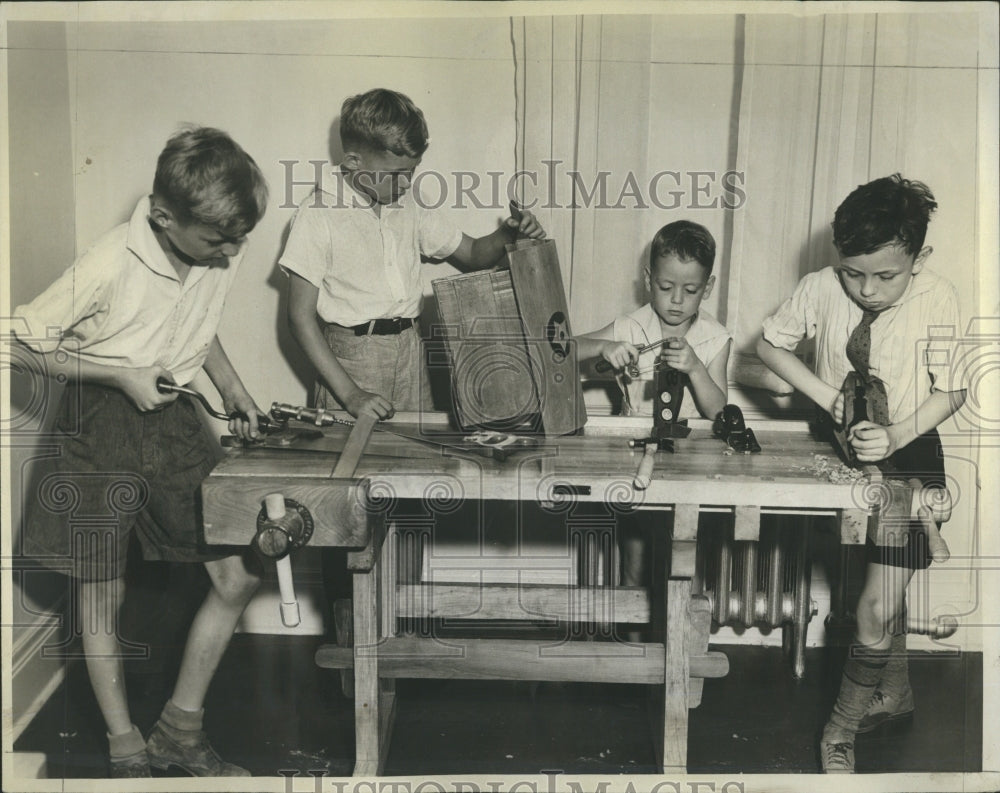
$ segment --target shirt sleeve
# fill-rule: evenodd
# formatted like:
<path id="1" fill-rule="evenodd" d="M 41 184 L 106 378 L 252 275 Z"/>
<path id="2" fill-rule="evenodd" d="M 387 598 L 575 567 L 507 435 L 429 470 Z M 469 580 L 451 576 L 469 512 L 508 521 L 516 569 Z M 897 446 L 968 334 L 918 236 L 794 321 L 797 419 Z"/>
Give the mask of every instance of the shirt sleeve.
<path id="1" fill-rule="evenodd" d="M 29 303 L 17 307 L 14 311 L 13 331 L 19 341 L 38 353 L 49 353 L 55 351 L 65 340 L 76 338 L 75 329 L 82 321 L 107 311 L 107 296 L 109 289 L 111 274 L 105 257 L 89 252 L 81 257 L 44 291 Z"/>
<path id="2" fill-rule="evenodd" d="M 426 257 L 441 259 L 448 257 L 458 248 L 462 238 L 462 232 L 452 223 L 448 220 L 445 213 L 425 208 L 417 201 L 419 243 L 421 254 Z"/>
<path id="3" fill-rule="evenodd" d="M 300 276 L 318 288 L 321 288 L 332 253 L 332 244 L 329 227 L 325 219 L 325 213 L 337 210 L 316 199 L 315 190 L 299 205 L 293 218 L 287 239 L 279 261 L 279 266 L 286 275 L 291 272 Z"/>
<path id="4" fill-rule="evenodd" d="M 967 350 L 967 345 L 960 344 L 961 327 L 957 293 L 953 285 L 948 283 L 945 288 L 934 294 L 927 331 L 927 344 L 924 354 L 924 361 L 932 383 L 932 390 L 946 392 L 960 391 L 968 388 L 968 361 L 964 360 L 962 353 Z"/>
<path id="5" fill-rule="evenodd" d="M 774 313 L 763 322 L 763 337 L 774 347 L 794 352 L 801 341 L 806 338 L 811 338 L 816 334 L 817 320 L 818 278 L 822 273 L 810 273 L 800 280 L 793 293 Z"/>

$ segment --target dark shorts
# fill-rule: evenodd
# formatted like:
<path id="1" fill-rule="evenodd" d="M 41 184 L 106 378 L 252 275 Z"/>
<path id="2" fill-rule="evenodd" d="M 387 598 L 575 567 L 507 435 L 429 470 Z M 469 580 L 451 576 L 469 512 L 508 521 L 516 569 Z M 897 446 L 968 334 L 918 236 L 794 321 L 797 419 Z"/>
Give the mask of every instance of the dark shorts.
<path id="1" fill-rule="evenodd" d="M 53 430 L 55 455 L 37 461 L 30 488 L 25 494 L 24 552 L 43 565 L 83 580 L 108 580 L 124 575 L 129 539 L 134 529 L 146 559 L 189 562 L 215 561 L 231 554 L 233 549 L 209 551 L 203 540 L 199 486 L 218 460 L 220 453 L 209 438 L 190 401 L 182 397 L 159 411 L 141 413 L 121 391 L 94 385 L 69 386 L 64 393 Z"/>
<path id="2" fill-rule="evenodd" d="M 925 433 L 878 465 L 887 478 L 918 479 L 926 486 L 946 487 L 943 452 L 939 435 L 936 429 Z M 913 522 L 909 530 L 907 541 L 903 545 L 896 547 L 878 545 L 869 537 L 866 543 L 866 558 L 867 562 L 916 570 L 924 569 L 930 566 L 931 561 L 926 534 L 919 523 Z"/>

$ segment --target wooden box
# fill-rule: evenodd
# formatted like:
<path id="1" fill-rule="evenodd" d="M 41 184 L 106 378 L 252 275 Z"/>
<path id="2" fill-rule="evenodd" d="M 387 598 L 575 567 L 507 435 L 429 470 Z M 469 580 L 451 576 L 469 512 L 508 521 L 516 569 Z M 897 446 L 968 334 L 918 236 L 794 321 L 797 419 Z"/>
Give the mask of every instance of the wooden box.
<path id="1" fill-rule="evenodd" d="M 575 431 L 586 423 L 586 414 L 564 290 L 554 241 L 521 240 L 507 247 L 507 263 L 491 270 L 438 279 L 432 283 L 444 324 L 434 332 L 445 340 L 451 367 L 452 401 L 458 424 L 465 429 L 479 428 L 523 432 L 543 432 L 550 437 Z"/>

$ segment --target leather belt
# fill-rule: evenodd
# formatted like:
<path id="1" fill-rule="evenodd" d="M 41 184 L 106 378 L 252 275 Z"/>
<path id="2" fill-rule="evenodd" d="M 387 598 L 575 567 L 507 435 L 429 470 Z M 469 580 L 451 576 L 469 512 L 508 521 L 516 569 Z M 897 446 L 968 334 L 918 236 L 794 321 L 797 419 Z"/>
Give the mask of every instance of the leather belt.
<path id="1" fill-rule="evenodd" d="M 353 331 L 356 336 L 375 335 L 396 335 L 413 326 L 413 320 L 410 318 L 400 318 L 385 318 L 372 320 L 366 323 L 353 326 L 348 326 L 348 329 Z"/>

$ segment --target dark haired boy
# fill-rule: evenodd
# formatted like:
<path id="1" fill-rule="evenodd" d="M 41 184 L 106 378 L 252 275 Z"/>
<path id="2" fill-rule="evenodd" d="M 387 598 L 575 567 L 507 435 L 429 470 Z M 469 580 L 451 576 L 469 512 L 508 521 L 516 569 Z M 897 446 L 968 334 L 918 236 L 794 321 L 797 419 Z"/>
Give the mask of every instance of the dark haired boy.
<path id="1" fill-rule="evenodd" d="M 715 241 L 710 232 L 699 224 L 683 220 L 664 225 L 653 238 L 645 276 L 651 302 L 601 329 L 578 337 L 578 349 L 581 360 L 601 356 L 620 372 L 617 377 L 623 396 L 623 414 L 652 416 L 655 364 L 658 359 L 687 374 L 690 381 L 687 397 L 682 404 L 679 418 L 698 417 L 714 418 L 727 402 L 727 367 L 732 338 L 728 331 L 701 307 L 702 301 L 709 297 L 714 286 Z M 662 348 L 656 347 L 638 355 L 637 348 L 647 346 L 662 339 L 670 340 Z M 626 370 L 632 368 L 640 374 L 634 377 Z"/>
<path id="2" fill-rule="evenodd" d="M 423 114 L 406 95 L 386 89 L 376 89 L 346 99 L 341 110 L 340 133 L 344 155 L 331 193 L 318 186 L 298 207 L 279 264 L 290 277 L 288 313 L 292 333 L 317 371 L 315 406 L 327 409 L 342 407 L 355 417 L 363 413 L 389 419 L 396 410 L 417 411 L 431 409 L 431 392 L 422 359 L 418 321 L 422 305 L 421 258 L 445 259 L 462 269 L 485 268 L 495 263 L 518 233 L 534 238 L 544 237 L 544 232 L 531 213 L 505 219 L 496 232 L 472 239 L 450 224 L 444 214 L 425 207 L 410 193 L 415 171 L 430 141 Z"/>
<path id="3" fill-rule="evenodd" d="M 17 338 L 25 354 L 35 357 L 38 371 L 69 380 L 53 429 L 61 454 L 39 462 L 37 499 L 27 505 L 24 552 L 77 580 L 83 648 L 90 681 L 108 732 L 111 777 L 150 777 L 150 764 L 166 769 L 173 764 L 197 776 L 245 776 L 249 772 L 219 759 L 202 730 L 203 700 L 243 609 L 261 580 L 239 556 L 209 552 L 199 538 L 198 488 L 217 460 L 217 449 L 207 437 L 190 401 L 158 391 L 158 379 L 186 385 L 202 367 L 220 392 L 227 413 L 244 415 L 229 422 L 232 433 L 244 438 L 256 437 L 258 410 L 215 335 L 227 294 L 245 250 L 246 235 L 264 214 L 268 188 L 255 162 L 226 133 L 210 128 L 190 128 L 172 137 L 158 158 L 153 194 L 139 202 L 129 221 L 104 235 L 38 298 L 14 311 L 27 335 Z M 175 688 L 147 742 L 131 721 L 116 620 L 125 596 L 124 577 L 129 539 L 134 531 L 147 559 L 204 563 L 212 585 L 190 629 Z M 71 519 L 71 515 L 104 516 L 111 508 L 118 517 L 109 527 Z M 77 499 L 70 511 L 63 502 L 67 491 Z"/>
<path id="4" fill-rule="evenodd" d="M 662 362 L 688 375 L 688 383 L 678 418 L 704 417 L 714 418 L 728 401 L 727 368 L 732 339 L 726 328 L 701 308 L 701 302 L 710 295 L 715 281 L 713 271 L 716 249 L 714 238 L 706 228 L 696 223 L 683 220 L 664 225 L 653 238 L 645 274 L 650 301 L 632 313 L 618 318 L 604 328 L 577 338 L 580 360 L 601 356 L 617 370 L 616 378 L 623 395 L 623 415 L 652 416 L 656 365 Z M 622 524 L 621 582 L 625 587 L 645 584 L 647 538 L 643 530 Z M 662 340 L 667 342 L 638 355 L 638 349 Z"/>
<path id="5" fill-rule="evenodd" d="M 829 413 L 837 424 L 844 423 L 844 396 L 840 386 L 851 372 L 865 384 L 871 405 L 885 404 L 884 424 L 866 420 L 852 426 L 848 438 L 859 462 L 877 464 L 888 475 L 922 480 L 923 484 L 944 488 L 943 454 L 936 427 L 965 403 L 965 384 L 953 381 L 947 353 L 930 344 L 923 356 L 917 350 L 932 337 L 934 327 L 959 327 L 957 292 L 950 283 L 924 266 L 933 249 L 923 246 L 928 223 L 937 203 L 926 185 L 894 174 L 857 187 L 836 210 L 832 235 L 839 263 L 804 276 L 789 299 L 765 323 L 756 353 L 775 372 Z M 857 607 L 857 634 L 845 665 L 840 691 L 821 741 L 821 765 L 826 773 L 854 773 L 854 735 L 870 731 L 885 721 L 908 715 L 914 708 L 906 657 L 906 587 L 914 571 L 930 565 L 925 533 L 919 523 L 910 528 L 905 546 L 891 545 L 885 537 L 868 537 L 866 579 Z M 815 374 L 793 354 L 799 342 L 806 337 L 816 339 L 816 370 Z M 919 516 L 924 524 L 932 519 L 925 509 Z"/>

